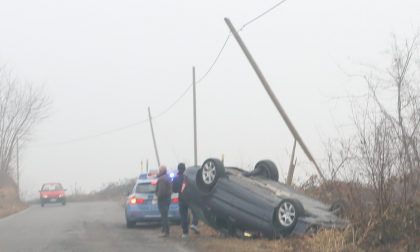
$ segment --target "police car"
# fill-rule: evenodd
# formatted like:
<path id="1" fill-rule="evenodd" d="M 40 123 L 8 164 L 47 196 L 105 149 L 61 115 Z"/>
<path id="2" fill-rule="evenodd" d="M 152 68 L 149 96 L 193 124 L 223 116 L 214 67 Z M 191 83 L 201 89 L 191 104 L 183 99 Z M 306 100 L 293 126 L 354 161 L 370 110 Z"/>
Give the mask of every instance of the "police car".
<path id="1" fill-rule="evenodd" d="M 158 222 L 161 220 L 161 216 L 158 207 L 155 191 L 157 183 L 157 177 L 156 179 L 157 172 L 151 171 L 153 172 L 144 173 L 140 174 L 130 194 L 129 194 L 125 203 L 125 210 L 126 224 L 128 228 L 132 228 L 138 223 L 145 223 Z M 180 222 L 179 208 L 178 201 L 179 203 L 178 193 L 172 193 L 172 201 L 168 213 L 168 217 L 171 222 Z M 174 173 L 170 173 L 171 178 L 174 178 Z"/>

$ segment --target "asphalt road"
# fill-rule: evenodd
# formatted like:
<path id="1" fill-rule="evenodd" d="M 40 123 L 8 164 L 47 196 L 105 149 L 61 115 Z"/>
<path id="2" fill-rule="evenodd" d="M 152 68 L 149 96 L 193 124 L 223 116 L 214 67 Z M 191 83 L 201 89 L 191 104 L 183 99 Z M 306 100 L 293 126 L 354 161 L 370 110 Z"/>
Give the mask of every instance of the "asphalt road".
<path id="1" fill-rule="evenodd" d="M 65 206 L 58 205 L 47 205 L 43 208 L 38 205 L 32 206 L 22 212 L 0 220 L 0 252 L 15 251 L 19 252 L 36 251 L 87 251 L 91 252 L 122 251 L 154 251 L 158 252 L 175 251 L 183 252 L 190 251 L 175 237 L 167 239 L 158 237 L 160 229 L 157 225 L 151 226 L 139 226 L 133 229 L 126 229 L 123 208 L 115 202 L 90 202 L 88 203 L 69 203 Z"/>

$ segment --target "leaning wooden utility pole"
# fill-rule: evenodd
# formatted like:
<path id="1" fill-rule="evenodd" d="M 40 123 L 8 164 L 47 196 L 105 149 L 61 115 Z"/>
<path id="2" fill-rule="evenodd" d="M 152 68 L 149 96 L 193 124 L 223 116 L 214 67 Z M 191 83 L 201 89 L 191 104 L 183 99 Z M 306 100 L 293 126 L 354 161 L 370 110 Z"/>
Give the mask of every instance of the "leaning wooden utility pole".
<path id="1" fill-rule="evenodd" d="M 153 140 L 155 153 L 158 165 L 159 167 L 160 165 L 160 161 L 157 147 L 154 131 L 152 122 L 152 118 L 151 114 L 150 107 L 148 107 L 149 120 L 151 129 L 151 132 Z"/>
<path id="2" fill-rule="evenodd" d="M 293 176 L 296 164 L 295 156 L 296 144 L 296 139 L 294 139 L 294 142 L 292 152 L 291 158 L 289 166 L 288 174 L 286 182 L 287 185 L 291 185 L 292 184 Z"/>
<path id="3" fill-rule="evenodd" d="M 292 134 L 299 144 L 310 161 L 314 164 L 317 171 L 320 176 L 325 182 L 325 178 L 322 173 L 318 165 L 309 150 L 304 143 L 302 139 L 295 128 L 275 95 L 254 59 L 245 45 L 242 39 L 238 33 L 229 19 L 227 18 L 224 19 L 230 30 L 246 56 L 257 75 L 260 81 L 270 97 Z"/>
<path id="4" fill-rule="evenodd" d="M 17 193 L 19 200 L 20 198 L 20 175 L 19 158 L 19 138 L 17 138 L 16 143 L 16 169 L 17 189 Z"/>
<path id="5" fill-rule="evenodd" d="M 197 153 L 197 126 L 196 107 L 196 82 L 195 67 L 193 67 L 193 112 L 194 130 L 194 166 L 196 167 L 198 166 Z"/>

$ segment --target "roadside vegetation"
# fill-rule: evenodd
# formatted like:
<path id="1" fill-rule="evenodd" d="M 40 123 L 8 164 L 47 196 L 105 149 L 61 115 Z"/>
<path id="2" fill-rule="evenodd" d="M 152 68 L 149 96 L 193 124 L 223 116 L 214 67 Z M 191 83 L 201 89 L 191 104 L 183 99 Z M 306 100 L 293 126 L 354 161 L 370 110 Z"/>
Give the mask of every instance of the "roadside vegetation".
<path id="1" fill-rule="evenodd" d="M 420 54 L 418 35 L 411 40 L 400 42 L 395 38 L 389 52 L 390 63 L 388 68 L 383 70 L 374 69 L 368 74 L 360 76 L 367 86 L 367 91 L 363 98 L 351 99 L 352 114 L 354 134 L 348 138 L 337 139 L 330 142 L 326 167 L 328 167 L 331 181 L 321 186 L 315 181 L 303 190 L 316 192 L 318 187 L 318 195 L 326 200 L 337 198 L 344 199 L 346 207 L 346 215 L 351 221 L 349 242 L 361 248 L 368 250 L 378 248 L 406 248 L 406 251 L 420 251 L 419 243 L 420 233 L 420 137 Z"/>
<path id="2" fill-rule="evenodd" d="M 352 114 L 352 126 L 353 132 L 348 138 L 330 139 L 326 145 L 326 158 L 323 165 L 327 181 L 321 181 L 318 176 L 313 176 L 301 185 L 293 185 L 298 189 L 329 204 L 336 203 L 343 210 L 337 212 L 352 223 L 344 230 L 320 230 L 313 234 L 276 240 L 248 240 L 223 237 L 207 227 L 203 227 L 203 233 L 199 236 L 191 236 L 189 243 L 199 251 L 351 251 L 420 251 L 420 47 L 418 36 L 411 40 L 400 43 L 395 37 L 389 52 L 390 63 L 388 68 L 383 70 L 371 68 L 369 73 L 355 77 L 366 83 L 366 93 L 361 96 L 349 98 Z"/>
<path id="3" fill-rule="evenodd" d="M 18 212 L 26 208 L 27 207 L 25 203 L 21 202 L 18 196 L 18 193 L 16 185 L 14 181 L 8 177 L 6 176 L 1 176 L 0 179 L 0 218 L 2 218 L 14 213 Z"/>
<path id="4" fill-rule="evenodd" d="M 328 204 L 338 203 L 342 210 L 336 213 L 350 221 L 350 225 L 344 230 L 323 230 L 303 236 L 294 236 L 277 240 L 255 239 L 241 239 L 225 237 L 201 223 L 202 234 L 198 236 L 191 233 L 188 245 L 199 251 L 377 251 L 420 251 L 420 56 L 419 41 L 416 36 L 413 40 L 399 43 L 396 38 L 389 52 L 390 64 L 388 68 L 382 71 L 375 69 L 359 78 L 366 83 L 366 94 L 357 98 L 348 99 L 352 109 L 352 124 L 353 134 L 346 138 L 330 139 L 326 145 L 326 158 L 323 165 L 327 181 L 322 181 L 316 176 L 311 177 L 301 185 L 294 185 L 295 188 Z M 111 184 L 93 196 L 85 196 L 101 199 L 121 196 L 127 189 L 129 180 L 123 183 Z M 173 227 L 173 236 L 181 237 L 181 228 Z"/>
<path id="5" fill-rule="evenodd" d="M 17 152 L 18 154 L 18 148 L 23 146 L 28 140 L 31 131 L 46 115 L 49 103 L 48 99 L 41 90 L 35 88 L 30 83 L 22 82 L 10 71 L 5 67 L 0 67 L 0 218 L 22 210 L 26 205 L 20 201 L 19 192 L 19 173 Z"/>
<path id="6" fill-rule="evenodd" d="M 125 199 L 128 191 L 132 189 L 137 179 L 124 179 L 126 180 L 121 180 L 117 182 L 110 183 L 103 186 L 102 189 L 88 193 L 77 192 L 77 191 L 72 194 L 67 196 L 67 201 L 71 202 L 86 201 L 90 201 L 111 200 L 118 201 L 122 203 Z"/>
<path id="7" fill-rule="evenodd" d="M 240 239 L 223 236 L 201 223 L 201 236 L 192 234 L 187 243 L 198 251 L 365 251 L 420 251 L 420 43 L 417 35 L 414 39 L 400 43 L 396 38 L 389 52 L 390 63 L 388 68 L 383 70 L 374 68 L 367 74 L 357 77 L 366 84 L 366 94 L 348 99 L 352 110 L 352 133 L 349 137 L 329 140 L 326 145 L 326 158 L 323 165 L 327 181 L 322 181 L 316 176 L 312 176 L 303 184 L 293 186 L 309 195 L 322 200 L 328 204 L 339 203 L 342 211 L 337 212 L 352 223 L 344 230 L 320 230 L 315 233 L 303 236 L 293 236 L 286 239 L 271 240 L 261 239 Z M 23 144 L 31 129 L 45 114 L 47 101 L 39 92 L 25 91 L 0 69 L 0 218 L 26 207 L 19 201 L 18 188 L 14 179 L 16 175 L 15 162 L 15 149 L 18 144 Z M 99 191 L 85 194 L 77 193 L 67 196 L 69 201 L 114 200 L 123 202 L 127 191 L 134 185 L 136 179 L 129 179 L 106 185 Z M 173 227 L 174 235 L 181 237 L 180 228 Z"/>

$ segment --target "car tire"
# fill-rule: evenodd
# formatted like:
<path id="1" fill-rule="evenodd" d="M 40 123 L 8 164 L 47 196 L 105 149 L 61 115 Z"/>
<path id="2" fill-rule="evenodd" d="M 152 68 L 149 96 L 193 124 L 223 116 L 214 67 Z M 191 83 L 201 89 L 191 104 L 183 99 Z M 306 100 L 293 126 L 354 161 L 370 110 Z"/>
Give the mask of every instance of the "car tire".
<path id="1" fill-rule="evenodd" d="M 209 192 L 214 186 L 219 178 L 225 174 L 225 169 L 223 163 L 219 159 L 215 159 L 211 158 L 206 160 L 198 171 L 196 179 L 199 189 L 205 192 Z"/>
<path id="2" fill-rule="evenodd" d="M 44 207 L 44 203 L 41 203 L 41 207 Z"/>
<path id="3" fill-rule="evenodd" d="M 329 209 L 329 211 L 333 213 L 335 215 L 339 217 L 343 217 L 345 215 L 347 207 L 347 205 L 345 201 L 341 199 L 337 200 L 335 200 L 331 205 Z"/>
<path id="4" fill-rule="evenodd" d="M 303 208 L 300 203 L 294 200 L 290 199 L 286 199 L 282 201 L 281 201 L 277 209 L 276 214 L 276 224 L 278 225 L 280 233 L 284 236 L 288 235 L 292 232 L 296 225 L 299 218 L 302 214 L 303 212 Z"/>
<path id="5" fill-rule="evenodd" d="M 276 165 L 275 164 L 275 163 L 270 160 L 264 160 L 257 162 L 257 164 L 256 164 L 253 172 L 252 173 L 257 175 L 261 175 L 265 177 L 274 181 L 278 182 L 279 178 L 278 170 Z"/>
<path id="6" fill-rule="evenodd" d="M 66 205 L 66 201 L 63 201 L 62 204 L 64 207 Z"/>

